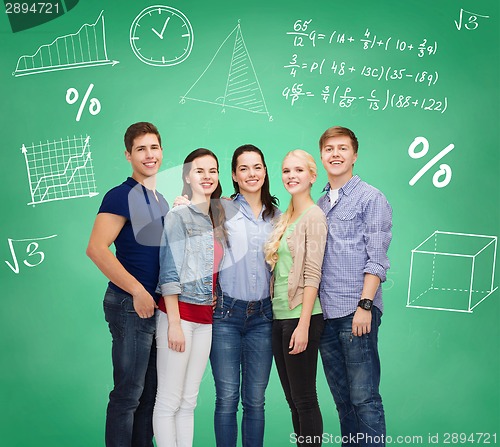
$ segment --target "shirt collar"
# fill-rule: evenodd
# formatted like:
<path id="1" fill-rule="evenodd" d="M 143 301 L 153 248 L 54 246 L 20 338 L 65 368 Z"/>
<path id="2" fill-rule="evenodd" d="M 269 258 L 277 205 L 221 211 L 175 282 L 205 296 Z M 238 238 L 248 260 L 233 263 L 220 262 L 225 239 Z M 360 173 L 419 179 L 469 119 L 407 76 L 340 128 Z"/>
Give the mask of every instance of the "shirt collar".
<path id="1" fill-rule="evenodd" d="M 124 183 L 131 187 L 134 190 L 138 191 L 142 191 L 143 194 L 147 204 L 150 205 L 151 203 L 149 195 L 150 193 L 152 194 L 153 192 L 137 181 L 133 178 L 132 177 L 128 177 L 126 181 Z"/>
<path id="2" fill-rule="evenodd" d="M 342 191 L 344 195 L 349 195 L 356 186 L 361 180 L 359 176 L 355 175 L 350 179 L 340 188 L 339 187 L 339 192 L 340 190 Z M 324 188 L 322 192 L 329 192 L 331 188 L 331 184 L 327 183 Z"/>
<path id="3" fill-rule="evenodd" d="M 236 202 L 240 205 L 240 208 L 243 213 L 247 217 L 251 219 L 255 219 L 255 217 L 253 213 L 249 204 L 243 195 L 239 193 L 238 193 L 234 196 L 233 201 Z M 263 213 L 266 208 L 264 204 L 263 204 L 261 210 L 259 214 L 259 218 L 262 218 Z"/>
<path id="4" fill-rule="evenodd" d="M 185 205 L 194 212 L 203 216 L 205 216 L 210 217 L 206 214 L 200 209 L 195 205 L 191 203 Z"/>
<path id="5" fill-rule="evenodd" d="M 148 188 L 142 184 L 140 183 L 132 177 L 128 177 L 124 183 L 132 187 L 133 188 L 139 185 L 141 186 L 143 190 L 153 193 L 154 191 Z"/>
<path id="6" fill-rule="evenodd" d="M 136 180 L 131 177 L 128 177 L 125 182 L 128 185 L 132 187 L 134 187 L 139 183 Z"/>

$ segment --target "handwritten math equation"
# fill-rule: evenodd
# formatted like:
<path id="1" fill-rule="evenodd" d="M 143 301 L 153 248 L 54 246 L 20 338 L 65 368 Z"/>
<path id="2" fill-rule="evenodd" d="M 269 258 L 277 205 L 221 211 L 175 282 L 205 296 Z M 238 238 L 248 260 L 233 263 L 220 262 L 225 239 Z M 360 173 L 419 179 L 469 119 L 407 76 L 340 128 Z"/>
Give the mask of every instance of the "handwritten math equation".
<path id="1" fill-rule="evenodd" d="M 334 75 L 341 76 L 358 73 L 363 77 L 372 79 L 390 81 L 412 80 L 415 83 L 430 86 L 434 85 L 438 82 L 439 76 L 438 71 L 433 71 L 424 70 L 416 72 L 410 72 L 405 68 L 389 66 L 380 66 L 374 67 L 365 65 L 360 69 L 345 61 L 329 60 L 325 58 L 309 62 L 301 60 L 297 54 L 293 54 L 289 62 L 284 68 L 290 69 L 290 75 L 295 78 L 300 71 L 304 71 L 310 73 L 317 73 L 320 75 Z"/>
<path id="2" fill-rule="evenodd" d="M 455 25 L 458 31 L 464 30 L 469 31 L 476 30 L 479 26 L 480 19 L 488 19 L 491 17 L 462 9 L 460 9 L 459 16 L 459 21 L 455 20 Z"/>
<path id="3" fill-rule="evenodd" d="M 282 92 L 282 96 L 293 106 L 301 99 L 318 97 L 326 104 L 335 105 L 343 109 L 347 109 L 360 102 L 365 104 L 370 110 L 377 111 L 384 111 L 388 109 L 420 109 L 426 111 L 432 111 L 442 113 L 446 112 L 448 105 L 448 101 L 447 97 L 439 98 L 427 97 L 429 98 L 420 98 L 410 95 L 395 93 L 388 89 L 380 95 L 376 89 L 371 90 L 370 94 L 356 94 L 351 87 L 332 86 L 327 85 L 319 92 L 314 92 L 305 88 L 303 83 L 294 83 L 293 85 L 285 87 Z"/>
<path id="4" fill-rule="evenodd" d="M 26 267 L 32 268 L 41 264 L 45 258 L 45 253 L 39 250 L 41 242 L 39 241 L 45 241 L 53 238 L 57 236 L 55 233 L 54 235 L 38 238 L 16 239 L 8 238 L 8 243 L 13 262 L 5 261 L 8 267 L 16 274 L 20 274 L 20 265 L 18 257 Z M 17 254 L 14 244 L 15 242 L 18 247 Z"/>
<path id="5" fill-rule="evenodd" d="M 392 37 L 382 37 L 373 33 L 367 28 L 364 34 L 361 38 L 355 38 L 350 33 L 334 30 L 329 33 L 318 32 L 315 28 L 311 30 L 311 26 L 313 19 L 307 20 L 296 20 L 293 26 L 293 30 L 285 33 L 293 37 L 293 47 L 304 47 L 308 44 L 315 48 L 322 40 L 329 45 L 356 45 L 364 50 L 380 49 L 386 51 L 413 52 L 420 58 L 435 55 L 438 49 L 437 41 L 432 41 L 426 38 L 418 42 L 411 42 L 401 39 L 395 39 Z"/>
<path id="6" fill-rule="evenodd" d="M 438 42 L 426 36 L 408 39 L 400 36 L 382 35 L 366 27 L 364 34 L 355 35 L 344 30 L 334 29 L 327 32 L 316 27 L 312 18 L 304 18 L 293 21 L 292 29 L 285 33 L 293 47 L 290 58 L 282 66 L 293 80 L 286 83 L 282 90 L 282 97 L 292 106 L 314 98 L 324 104 L 345 109 L 363 106 L 372 111 L 401 110 L 415 110 L 445 113 L 449 106 L 447 94 L 426 93 L 421 90 L 433 88 L 440 80 L 440 74 L 437 69 L 431 67 L 437 62 L 434 58 L 438 52 Z M 381 63 L 366 61 L 359 62 L 353 53 L 362 54 L 375 50 L 374 56 L 379 57 L 380 52 L 388 52 L 392 60 Z M 343 45 L 349 48 L 349 54 L 353 54 L 352 62 L 348 58 L 331 56 L 332 50 L 328 47 Z M 358 80 L 363 82 L 364 87 L 358 87 Z M 387 88 L 380 88 L 380 84 L 391 85 Z M 411 85 L 417 86 L 417 92 L 412 91 Z M 398 61 L 403 53 L 405 62 Z"/>

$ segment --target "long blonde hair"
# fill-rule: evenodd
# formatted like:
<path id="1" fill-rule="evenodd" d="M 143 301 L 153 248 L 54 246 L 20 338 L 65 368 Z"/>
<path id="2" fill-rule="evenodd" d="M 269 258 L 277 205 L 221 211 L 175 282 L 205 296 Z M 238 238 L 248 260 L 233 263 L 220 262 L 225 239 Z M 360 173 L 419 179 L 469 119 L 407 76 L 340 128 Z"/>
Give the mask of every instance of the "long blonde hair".
<path id="1" fill-rule="evenodd" d="M 294 208 L 292 198 L 285 212 L 281 215 L 276 224 L 273 231 L 264 247 L 265 261 L 271 266 L 271 270 L 273 270 L 278 260 L 278 254 L 277 252 L 283 235 L 290 222 L 290 220 L 294 212 Z M 294 156 L 304 161 L 311 174 L 315 176 L 317 175 L 317 166 L 314 157 L 306 151 L 300 149 L 296 149 L 287 153 L 282 161 L 285 161 L 289 156 Z"/>

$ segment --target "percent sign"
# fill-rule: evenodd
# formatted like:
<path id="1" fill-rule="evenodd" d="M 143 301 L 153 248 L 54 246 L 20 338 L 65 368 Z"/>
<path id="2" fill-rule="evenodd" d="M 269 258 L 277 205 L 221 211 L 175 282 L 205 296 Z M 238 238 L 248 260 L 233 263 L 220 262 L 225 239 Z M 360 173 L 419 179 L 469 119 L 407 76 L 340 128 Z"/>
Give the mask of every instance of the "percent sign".
<path id="1" fill-rule="evenodd" d="M 454 144 L 449 144 L 448 146 L 436 155 L 421 168 L 412 178 L 409 182 L 410 186 L 414 186 L 417 181 L 428 171 L 450 152 L 454 149 Z M 408 152 L 411 158 L 416 159 L 422 158 L 428 153 L 429 147 L 428 140 L 424 137 L 416 137 L 409 147 Z M 440 163 L 439 168 L 433 175 L 433 183 L 435 187 L 442 188 L 446 186 L 450 183 L 452 176 L 452 171 L 449 165 Z M 424 147 L 418 152 L 414 151 L 420 143 Z M 442 175 L 445 178 L 441 179 Z"/>
<path id="2" fill-rule="evenodd" d="M 94 85 L 91 83 L 88 88 L 81 103 L 76 117 L 76 121 L 79 122 L 84 108 L 87 102 Z M 78 100 L 79 96 L 78 90 L 74 88 L 69 88 L 66 93 L 66 102 L 69 104 L 74 104 Z M 90 98 L 89 111 L 94 116 L 98 114 L 101 109 L 101 105 L 98 99 L 94 98 Z"/>

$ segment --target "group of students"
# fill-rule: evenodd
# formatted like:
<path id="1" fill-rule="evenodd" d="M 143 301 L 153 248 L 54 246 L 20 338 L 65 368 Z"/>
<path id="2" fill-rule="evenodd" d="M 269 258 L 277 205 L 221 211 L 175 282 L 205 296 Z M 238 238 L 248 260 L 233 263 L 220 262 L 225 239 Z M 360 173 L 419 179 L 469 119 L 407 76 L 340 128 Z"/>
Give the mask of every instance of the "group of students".
<path id="1" fill-rule="evenodd" d="M 160 133 L 152 123 L 140 122 L 129 127 L 125 134 L 125 154 L 134 174 L 105 195 L 94 224 L 86 253 L 110 281 L 104 299 L 104 313 L 111 333 L 114 387 L 109 396 L 105 437 L 107 446 L 153 447 L 153 433 L 158 447 L 193 445 L 194 411 L 205 368 L 210 359 L 216 394 L 214 425 L 217 447 L 236 446 L 238 434 L 237 413 L 240 400 L 243 408 L 241 435 L 243 447 L 264 445 L 264 403 L 273 357 L 292 417 L 294 441 L 300 446 L 320 446 L 323 439 L 323 424 L 316 391 L 317 358 L 320 351 L 325 374 L 338 411 L 343 445 L 385 445 L 385 417 L 379 389 L 380 371 L 377 336 L 383 310 L 381 286 L 389 266 L 387 253 L 391 239 L 392 211 L 384 195 L 352 173 L 358 150 L 358 140 L 351 130 L 338 126 L 327 129 L 319 139 L 320 157 L 329 179 L 316 205 L 310 191 L 318 176 L 314 156 L 300 149 L 289 152 L 282 161 L 282 181 L 291 198 L 285 213 L 279 211 L 277 198 L 271 194 L 264 155 L 260 149 L 250 144 L 235 149 L 231 164 L 234 196 L 223 198 L 217 156 L 208 149 L 196 149 L 185 158 L 182 172 L 183 190 L 171 209 L 156 187 L 155 180 L 163 158 Z"/>

